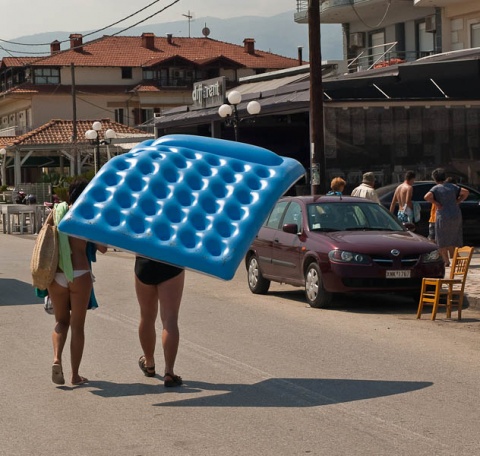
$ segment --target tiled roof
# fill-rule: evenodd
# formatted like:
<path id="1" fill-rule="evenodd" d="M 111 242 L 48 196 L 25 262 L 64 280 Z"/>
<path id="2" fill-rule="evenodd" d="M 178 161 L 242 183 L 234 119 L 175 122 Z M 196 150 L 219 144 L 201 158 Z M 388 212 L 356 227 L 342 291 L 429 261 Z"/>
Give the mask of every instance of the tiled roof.
<path id="1" fill-rule="evenodd" d="M 14 141 L 7 145 L 35 145 L 58 144 L 72 144 L 73 120 L 67 120 L 53 119 L 53 120 L 30 132 L 21 136 L 14 137 Z M 102 132 L 108 129 L 112 129 L 123 136 L 125 134 L 148 136 L 145 132 L 113 121 L 109 119 L 101 119 L 102 127 Z M 91 129 L 92 125 L 95 120 L 77 120 L 77 135 L 78 143 L 90 143 L 85 138 L 85 132 Z"/>
<path id="2" fill-rule="evenodd" d="M 17 137 L 15 136 L 3 136 L 5 137 L 0 136 L 0 148 L 3 148 L 8 146 L 12 144 Z"/>
<path id="3" fill-rule="evenodd" d="M 48 95 L 49 94 L 71 94 L 71 85 L 47 84 L 40 84 L 36 85 L 29 83 L 25 83 L 14 87 L 3 93 L 31 93 Z M 122 94 L 135 88 L 135 85 L 75 85 L 77 94 Z"/>
<path id="4" fill-rule="evenodd" d="M 35 61 L 39 59 L 39 57 L 4 57 L 2 60 L 2 66 L 9 67 L 19 67 L 30 64 Z"/>
<path id="5" fill-rule="evenodd" d="M 276 69 L 293 67 L 298 65 L 298 60 L 259 50 L 255 50 L 252 54 L 247 52 L 243 45 L 236 45 L 203 37 L 199 38 L 174 37 L 170 39 L 165 37 L 154 37 L 152 50 L 143 46 L 142 36 L 105 36 L 99 39 L 84 43 L 80 49 L 68 49 L 46 57 L 39 59 L 32 63 L 35 66 L 69 66 L 72 62 L 77 66 L 116 67 L 149 67 L 153 62 L 158 63 L 177 56 L 195 63 L 221 56 L 248 68 L 258 69 L 267 68 Z"/>

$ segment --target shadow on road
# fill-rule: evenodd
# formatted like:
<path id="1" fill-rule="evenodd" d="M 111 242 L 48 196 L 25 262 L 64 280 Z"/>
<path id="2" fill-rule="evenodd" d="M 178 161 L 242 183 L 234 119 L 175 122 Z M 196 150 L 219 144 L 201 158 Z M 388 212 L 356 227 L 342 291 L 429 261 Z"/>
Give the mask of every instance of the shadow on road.
<path id="1" fill-rule="evenodd" d="M 240 384 L 217 384 L 204 382 L 186 381 L 182 387 L 173 389 L 164 389 L 163 384 L 155 385 L 149 385 L 136 383 L 130 384 L 121 384 L 110 382 L 92 381 L 84 387 L 92 388 L 92 394 L 105 398 L 135 396 L 151 394 L 168 394 L 175 393 L 175 400 L 154 404 L 156 406 L 220 407 L 311 407 L 335 404 L 401 394 L 422 389 L 434 385 L 430 382 L 384 381 L 368 380 L 324 379 L 289 378 L 279 378 L 266 380 L 252 385 Z M 198 397 L 180 398 L 186 394 L 202 394 Z"/>
<path id="2" fill-rule="evenodd" d="M 342 403 L 405 393 L 425 388 L 431 386 L 432 382 L 377 381 L 367 380 L 324 379 L 287 378 L 280 378 L 278 379 L 269 379 L 252 385 L 232 384 L 215 384 L 200 382 L 188 382 L 183 389 L 185 393 L 192 393 L 192 391 L 205 392 L 213 391 L 218 394 L 194 398 L 183 399 L 155 404 L 159 406 L 214 407 L 312 407 Z"/>
<path id="3" fill-rule="evenodd" d="M 43 299 L 39 298 L 35 295 L 35 290 L 31 284 L 14 279 L 0 279 L 0 306 L 25 305 L 29 305 L 43 303 Z"/>
<path id="4" fill-rule="evenodd" d="M 376 293 L 354 293 L 350 294 L 340 294 L 335 296 L 331 304 L 324 310 L 368 314 L 388 314 L 412 316 L 415 317 L 417 312 L 418 302 L 412 298 L 396 294 Z M 300 288 L 296 289 L 277 291 L 270 291 L 266 294 L 264 299 L 268 299 L 268 296 L 273 296 L 295 302 L 306 303 L 304 290 Z M 469 309 L 468 295 L 464 297 L 463 309 Z M 445 307 L 440 307 L 438 311 L 438 318 L 443 318 L 442 316 L 445 312 Z M 429 311 L 425 306 L 425 316 Z"/>

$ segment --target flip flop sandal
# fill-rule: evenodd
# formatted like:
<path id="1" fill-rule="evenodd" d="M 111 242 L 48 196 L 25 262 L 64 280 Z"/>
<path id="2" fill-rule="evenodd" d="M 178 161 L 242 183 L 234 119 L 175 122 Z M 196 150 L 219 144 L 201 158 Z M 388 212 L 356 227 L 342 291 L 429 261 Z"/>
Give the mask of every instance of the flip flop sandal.
<path id="1" fill-rule="evenodd" d="M 138 363 L 140 368 L 146 377 L 154 377 L 156 373 L 155 372 L 155 366 L 146 366 L 146 362 L 144 354 L 139 358 Z"/>
<path id="2" fill-rule="evenodd" d="M 85 384 L 86 384 L 90 381 L 86 378 L 85 377 L 81 377 L 81 380 L 77 382 L 72 382 L 72 385 L 75 386 L 79 386 Z"/>
<path id="3" fill-rule="evenodd" d="M 174 387 L 181 386 L 183 383 L 182 378 L 179 376 L 168 373 L 165 373 L 164 378 L 164 386 L 167 387 Z M 165 377 L 170 377 L 170 379 L 165 379 Z"/>
<path id="4" fill-rule="evenodd" d="M 60 364 L 53 364 L 52 367 L 52 382 L 59 385 L 64 385 L 65 383 L 62 367 Z"/>

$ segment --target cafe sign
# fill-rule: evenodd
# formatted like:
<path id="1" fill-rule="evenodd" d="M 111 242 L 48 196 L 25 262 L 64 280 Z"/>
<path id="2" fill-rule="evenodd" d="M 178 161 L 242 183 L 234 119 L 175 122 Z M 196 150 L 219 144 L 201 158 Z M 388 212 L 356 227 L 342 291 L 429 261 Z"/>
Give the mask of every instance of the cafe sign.
<path id="1" fill-rule="evenodd" d="M 192 98 L 193 102 L 192 109 L 201 109 L 211 107 L 219 106 L 224 103 L 226 83 L 225 77 L 216 78 L 202 81 L 194 84 L 192 94 Z"/>

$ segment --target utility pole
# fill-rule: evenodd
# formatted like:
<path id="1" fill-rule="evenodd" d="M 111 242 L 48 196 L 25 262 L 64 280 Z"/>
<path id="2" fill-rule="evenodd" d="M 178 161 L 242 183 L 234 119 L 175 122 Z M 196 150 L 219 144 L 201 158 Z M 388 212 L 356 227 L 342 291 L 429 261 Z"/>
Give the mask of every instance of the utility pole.
<path id="1" fill-rule="evenodd" d="M 76 96 L 75 69 L 74 62 L 71 62 L 71 76 L 72 82 L 71 87 L 73 116 L 72 117 L 72 135 L 71 139 L 73 144 L 73 174 L 80 174 L 78 154 L 77 135 L 77 119 Z"/>
<path id="2" fill-rule="evenodd" d="M 310 68 L 310 147 L 311 185 L 311 195 L 327 192 L 324 130 L 323 90 L 322 71 L 321 42 L 320 15 L 320 0 L 309 0 L 308 9 L 309 54 Z"/>

